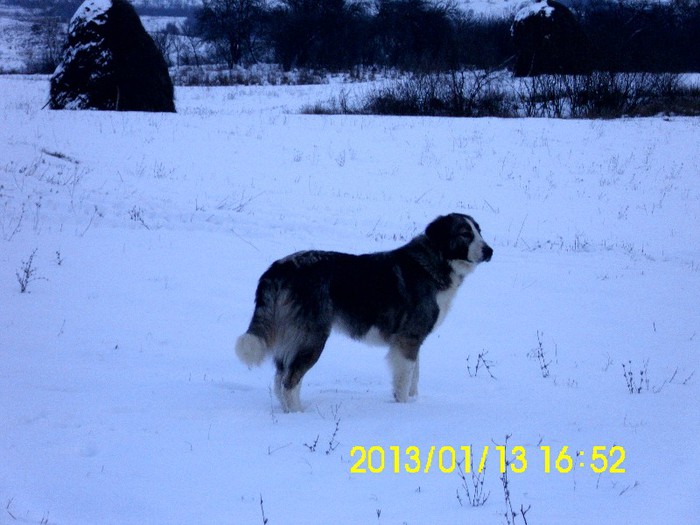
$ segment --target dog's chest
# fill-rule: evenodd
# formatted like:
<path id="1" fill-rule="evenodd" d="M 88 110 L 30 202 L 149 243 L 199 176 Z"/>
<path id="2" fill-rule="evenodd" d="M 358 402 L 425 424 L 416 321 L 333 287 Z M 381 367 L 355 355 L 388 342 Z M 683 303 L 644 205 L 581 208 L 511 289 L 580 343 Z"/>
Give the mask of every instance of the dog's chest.
<path id="1" fill-rule="evenodd" d="M 435 324 L 435 327 L 439 326 L 444 320 L 450 308 L 455 295 L 461 283 L 459 279 L 453 279 L 452 283 L 449 288 L 437 293 L 436 299 L 439 309 L 439 313 L 438 318 Z"/>
<path id="2" fill-rule="evenodd" d="M 445 290 L 438 292 L 436 296 L 436 301 L 439 308 L 438 318 L 435 324 L 435 327 L 439 326 L 444 320 L 450 308 L 457 291 L 463 282 L 467 274 L 472 269 L 467 267 L 459 267 L 455 264 L 452 264 L 453 270 L 450 277 L 451 281 L 450 286 Z"/>

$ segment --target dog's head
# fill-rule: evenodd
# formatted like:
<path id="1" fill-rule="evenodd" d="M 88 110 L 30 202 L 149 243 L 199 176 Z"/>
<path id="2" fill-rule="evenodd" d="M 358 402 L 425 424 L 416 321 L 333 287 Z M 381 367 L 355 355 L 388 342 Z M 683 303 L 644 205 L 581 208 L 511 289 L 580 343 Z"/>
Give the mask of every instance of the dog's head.
<path id="1" fill-rule="evenodd" d="M 474 265 L 492 260 L 493 250 L 482 238 L 480 227 L 473 218 L 467 215 L 456 213 L 447 215 L 438 217 L 427 226 L 425 233 L 429 240 L 445 258 L 451 261 L 462 261 Z"/>

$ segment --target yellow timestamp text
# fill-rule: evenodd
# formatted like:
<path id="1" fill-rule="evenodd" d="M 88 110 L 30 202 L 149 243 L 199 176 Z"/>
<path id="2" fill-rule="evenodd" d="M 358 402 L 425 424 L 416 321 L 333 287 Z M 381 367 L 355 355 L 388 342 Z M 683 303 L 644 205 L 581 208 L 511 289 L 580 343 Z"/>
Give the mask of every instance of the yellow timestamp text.
<path id="1" fill-rule="evenodd" d="M 578 469 L 587 469 L 595 473 L 624 474 L 626 469 L 623 465 L 626 458 L 625 448 L 621 446 L 594 446 L 589 450 L 580 449 L 570 452 L 570 446 L 553 448 L 545 444 L 534 450 L 529 450 L 522 446 L 486 445 L 482 447 L 462 446 L 431 446 L 422 448 L 415 446 L 401 447 L 396 445 L 385 447 L 377 445 L 368 447 L 358 445 L 351 448 L 350 457 L 353 461 L 349 473 L 356 474 L 404 473 L 413 474 L 437 471 L 448 474 L 460 469 L 465 473 L 470 473 L 478 459 L 476 472 L 481 473 L 485 471 L 488 458 L 496 459 L 499 472 L 525 473 L 534 464 L 545 473 L 555 473 L 566 474 Z"/>

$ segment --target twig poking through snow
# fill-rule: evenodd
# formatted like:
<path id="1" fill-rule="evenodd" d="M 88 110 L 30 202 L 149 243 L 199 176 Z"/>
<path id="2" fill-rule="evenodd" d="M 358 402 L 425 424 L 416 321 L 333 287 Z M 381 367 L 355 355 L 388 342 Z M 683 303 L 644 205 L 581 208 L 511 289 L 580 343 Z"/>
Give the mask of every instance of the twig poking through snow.
<path id="1" fill-rule="evenodd" d="M 268 519 L 265 515 L 265 514 L 262 495 L 260 493 L 260 505 L 262 516 L 262 521 L 263 525 L 265 525 L 268 523 Z"/>
<path id="2" fill-rule="evenodd" d="M 469 360 L 471 356 L 467 356 L 467 370 L 470 377 L 477 377 L 479 369 L 483 365 L 492 379 L 496 379 L 496 378 L 491 371 L 491 366 L 493 366 L 493 361 L 489 360 L 486 360 L 486 356 L 488 353 L 488 351 L 484 351 L 479 353 L 477 357 L 477 361 L 473 373 L 471 367 L 469 364 Z"/>
<path id="3" fill-rule="evenodd" d="M 16 273 L 16 277 L 20 286 L 20 293 L 26 293 L 30 282 L 44 278 L 36 277 L 36 269 L 33 263 L 35 255 L 37 252 L 38 248 L 35 248 L 29 257 L 27 261 L 22 261 L 22 266 Z"/>

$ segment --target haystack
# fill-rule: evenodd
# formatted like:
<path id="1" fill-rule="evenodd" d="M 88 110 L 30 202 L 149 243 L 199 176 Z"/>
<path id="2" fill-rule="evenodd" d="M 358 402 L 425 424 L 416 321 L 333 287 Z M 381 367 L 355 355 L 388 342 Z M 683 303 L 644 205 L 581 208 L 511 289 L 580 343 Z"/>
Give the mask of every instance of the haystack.
<path id="1" fill-rule="evenodd" d="M 152 39 L 145 30 L 137 14 L 131 4 L 125 0 L 86 0 L 77 10 L 69 25 L 68 40 L 63 59 L 52 76 L 49 105 L 53 109 L 86 109 L 132 111 L 174 112 L 173 87 L 165 61 Z"/>

